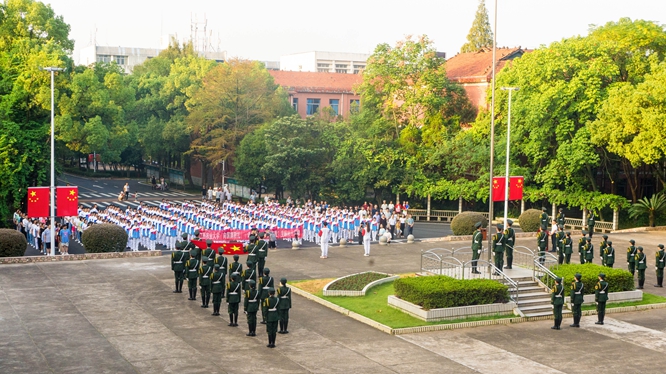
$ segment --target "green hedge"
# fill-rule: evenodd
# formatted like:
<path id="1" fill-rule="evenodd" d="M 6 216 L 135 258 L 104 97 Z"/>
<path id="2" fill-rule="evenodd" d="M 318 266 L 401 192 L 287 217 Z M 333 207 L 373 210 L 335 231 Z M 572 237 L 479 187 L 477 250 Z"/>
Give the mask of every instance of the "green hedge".
<path id="1" fill-rule="evenodd" d="M 509 301 L 508 287 L 494 280 L 482 279 L 460 280 L 445 276 L 423 276 L 397 279 L 394 283 L 396 296 L 402 299 L 421 306 L 426 310 L 440 308 L 499 303 L 504 303 Z"/>
<path id="2" fill-rule="evenodd" d="M 82 242 L 85 248 L 86 252 L 91 253 L 118 252 L 123 252 L 126 247 L 128 239 L 128 235 L 122 227 L 112 224 L 104 224 L 96 224 L 91 226 L 84 231 L 82 235 Z"/>
<path id="3" fill-rule="evenodd" d="M 27 247 L 27 241 L 24 235 L 18 231 L 14 229 L 0 229 L 0 257 L 19 257 L 24 255 L 26 251 Z"/>
<path id="4" fill-rule="evenodd" d="M 483 214 L 476 212 L 462 212 L 454 217 L 451 223 L 451 228 L 454 235 L 471 235 L 474 233 L 475 229 L 474 225 L 478 222 L 482 222 L 482 227 L 487 227 L 488 221 Z"/>
<path id="5" fill-rule="evenodd" d="M 363 273 L 357 274 L 340 279 L 331 284 L 328 288 L 328 290 L 341 290 L 362 291 L 365 286 L 372 282 L 377 280 L 382 279 L 389 277 L 388 274 L 373 272 L 365 272 Z"/>
<path id="6" fill-rule="evenodd" d="M 536 232 L 540 226 L 540 222 L 542 211 L 535 209 L 528 209 L 522 213 L 519 217 L 519 221 L 520 227 L 523 232 Z"/>
<path id="7" fill-rule="evenodd" d="M 574 280 L 574 276 L 577 272 L 581 274 L 581 279 L 584 285 L 584 294 L 594 294 L 594 288 L 598 280 L 598 273 L 606 273 L 606 280 L 609 284 L 609 292 L 633 291 L 635 287 L 634 279 L 630 272 L 624 269 L 604 267 L 600 265 L 590 263 L 588 264 L 565 264 L 558 267 L 552 266 L 551 271 L 556 275 L 563 278 L 563 284 L 567 290 L 570 289 L 570 285 Z"/>

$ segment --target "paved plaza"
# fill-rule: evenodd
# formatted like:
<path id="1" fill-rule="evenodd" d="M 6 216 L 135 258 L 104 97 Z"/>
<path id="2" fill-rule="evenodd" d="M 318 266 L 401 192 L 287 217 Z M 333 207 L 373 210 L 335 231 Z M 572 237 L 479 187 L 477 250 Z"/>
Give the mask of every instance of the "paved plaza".
<path id="1" fill-rule="evenodd" d="M 565 327 L 560 331 L 551 330 L 552 320 L 427 333 L 391 336 L 294 294 L 289 335 L 278 335 L 276 349 L 268 349 L 263 325 L 258 326 L 258 337 L 246 337 L 245 319 L 241 315 L 238 328 L 227 327 L 224 303 L 221 317 L 210 316 L 212 309 L 202 309 L 199 302 L 187 301 L 187 293 L 173 294 L 173 279 L 168 256 L 145 258 L 0 265 L 0 373 L 247 373 L 260 371 L 274 373 L 579 373 L 663 373 L 666 362 L 666 309 L 608 315 L 604 326 L 595 326 L 596 316 L 584 317 L 580 329 Z M 403 273 L 419 271 L 420 249 L 468 246 L 467 242 L 440 242 L 436 243 L 397 244 L 386 247 L 373 246 L 371 258 L 362 257 L 362 246 L 347 248 L 331 247 L 328 259 L 320 259 L 317 247 L 297 250 L 280 249 L 269 254 L 267 265 L 276 279 L 285 276 L 291 280 L 336 277 L 364 270 Z M 619 254 L 625 251 L 624 243 L 632 238 L 647 249 L 648 259 L 654 261 L 654 247 L 665 238 L 662 233 L 611 234 Z M 647 273 L 646 291 L 666 296 L 664 290 L 651 287 L 655 277 L 652 263 Z M 533 246 L 534 238 L 522 238 L 517 244 Z"/>

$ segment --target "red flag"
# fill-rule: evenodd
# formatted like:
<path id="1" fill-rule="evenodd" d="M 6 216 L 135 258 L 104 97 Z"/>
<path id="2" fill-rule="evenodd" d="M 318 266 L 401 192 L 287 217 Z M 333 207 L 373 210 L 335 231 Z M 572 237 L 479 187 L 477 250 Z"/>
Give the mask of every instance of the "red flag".
<path id="1" fill-rule="evenodd" d="M 210 247 L 215 250 L 219 253 L 218 249 L 223 249 L 225 255 L 236 255 L 234 254 L 242 255 L 247 254 L 243 250 L 244 247 L 242 243 L 238 242 L 230 243 L 225 243 L 213 242 Z M 193 245 L 194 244 L 201 249 L 205 249 L 207 246 L 205 240 L 192 240 Z"/>
<path id="2" fill-rule="evenodd" d="M 492 194 L 492 201 L 495 202 L 500 201 L 504 201 L 505 199 L 505 177 L 493 177 Z"/>
<path id="3" fill-rule="evenodd" d="M 523 200 L 523 193 L 524 177 L 520 176 L 512 177 L 514 176 L 510 177 L 509 196 L 509 200 Z"/>
<path id="4" fill-rule="evenodd" d="M 56 187 L 57 211 L 57 216 L 59 217 L 74 216 L 78 215 L 78 187 L 67 186 L 65 187 Z"/>
<path id="5" fill-rule="evenodd" d="M 50 206 L 49 201 L 50 196 L 49 192 L 50 188 L 48 187 L 28 187 L 28 194 L 27 213 L 29 218 L 42 217 L 49 217 L 49 210 Z"/>

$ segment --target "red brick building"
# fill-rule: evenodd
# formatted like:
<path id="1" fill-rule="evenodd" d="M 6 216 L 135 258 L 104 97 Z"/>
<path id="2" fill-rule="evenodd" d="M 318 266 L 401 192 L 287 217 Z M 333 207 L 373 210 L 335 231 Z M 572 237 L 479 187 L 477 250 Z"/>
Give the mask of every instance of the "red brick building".
<path id="1" fill-rule="evenodd" d="M 326 107 L 331 108 L 335 114 L 346 117 L 352 109 L 360 105 L 360 96 L 354 93 L 354 88 L 362 82 L 361 74 L 353 74 L 318 72 L 271 71 L 269 71 L 276 83 L 288 90 L 290 103 L 302 118 L 314 114 Z"/>

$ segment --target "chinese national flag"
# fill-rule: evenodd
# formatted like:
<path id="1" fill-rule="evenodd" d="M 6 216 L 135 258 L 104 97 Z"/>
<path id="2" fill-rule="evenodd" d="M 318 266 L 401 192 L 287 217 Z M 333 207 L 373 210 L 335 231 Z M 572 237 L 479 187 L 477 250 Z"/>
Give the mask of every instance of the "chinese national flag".
<path id="1" fill-rule="evenodd" d="M 78 215 L 78 187 L 67 186 L 65 187 L 57 187 L 57 191 L 56 195 L 57 201 L 57 216 L 59 217 L 74 216 Z"/>
<path id="2" fill-rule="evenodd" d="M 505 199 L 505 177 L 493 177 L 492 192 L 492 200 L 493 202 L 504 201 Z"/>
<path id="3" fill-rule="evenodd" d="M 49 194 L 50 187 L 28 187 L 27 213 L 29 218 L 42 217 L 48 217 L 50 205 L 49 206 L 50 192 Z"/>
<path id="4" fill-rule="evenodd" d="M 244 247 L 242 243 L 239 242 L 235 243 L 217 243 L 215 242 L 211 244 L 211 248 L 215 250 L 219 254 L 220 250 L 223 250 L 225 255 L 236 255 L 234 254 L 243 255 L 247 254 L 243 250 Z M 194 244 L 201 249 L 205 249 L 207 246 L 204 240 L 195 241 L 197 240 L 192 240 L 193 245 Z"/>
<path id="5" fill-rule="evenodd" d="M 510 177 L 509 190 L 509 200 L 523 200 L 523 193 L 524 177 L 520 176 L 512 177 L 514 176 Z"/>

